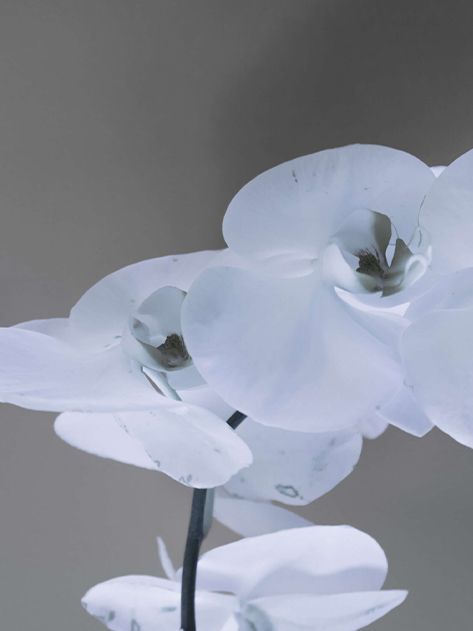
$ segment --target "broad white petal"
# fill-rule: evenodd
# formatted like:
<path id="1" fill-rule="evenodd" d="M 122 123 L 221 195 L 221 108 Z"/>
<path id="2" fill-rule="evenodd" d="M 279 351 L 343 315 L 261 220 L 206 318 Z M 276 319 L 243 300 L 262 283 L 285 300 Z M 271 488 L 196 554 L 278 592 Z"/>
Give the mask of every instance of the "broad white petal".
<path id="1" fill-rule="evenodd" d="M 70 334 L 69 327 L 69 322 L 68 318 L 50 318 L 48 319 L 42 319 L 23 322 L 15 325 L 13 328 L 24 329 L 44 334 L 73 344 L 74 341 Z"/>
<path id="2" fill-rule="evenodd" d="M 141 302 L 157 290 L 166 286 L 173 286 L 186 291 L 199 273 L 218 259 L 220 253 L 216 251 L 204 251 L 186 254 L 167 256 L 138 262 L 116 271 L 102 279 L 85 293 L 72 309 L 70 315 L 70 325 L 76 336 L 91 345 L 102 345 L 116 343 L 122 333 L 131 312 L 138 308 Z"/>
<path id="3" fill-rule="evenodd" d="M 242 468 L 248 466 L 252 459 L 251 452 L 241 438 L 219 418 L 212 413 L 196 406 L 176 401 L 171 407 L 141 412 L 126 412 L 110 414 L 92 414 L 64 413 L 57 419 L 55 428 L 58 435 L 71 445 L 93 454 L 149 469 L 160 471 L 186 485 L 199 488 L 215 487 L 225 483 Z"/>
<path id="4" fill-rule="evenodd" d="M 261 535 L 287 529 L 305 527 L 313 525 L 310 521 L 288 510 L 269 502 L 255 501 L 217 495 L 215 499 L 214 510 L 214 518 L 231 530 L 244 537 L 249 537 Z"/>
<path id="5" fill-rule="evenodd" d="M 396 396 L 386 404 L 379 409 L 379 415 L 392 425 L 417 437 L 423 437 L 433 428 L 433 424 L 420 407 L 414 398 L 411 390 L 403 386 Z"/>
<path id="6" fill-rule="evenodd" d="M 406 330 L 401 341 L 401 349 L 405 366 L 407 384 L 411 387 L 418 402 L 432 422 L 462 444 L 473 448 L 473 307 L 463 309 L 457 309 L 437 311 L 420 318 Z"/>
<path id="7" fill-rule="evenodd" d="M 423 204 L 420 215 L 420 223 L 430 234 L 433 251 L 432 270 L 441 273 L 446 273 L 468 267 L 473 266 L 473 249 L 471 245 L 473 238 L 473 220 L 472 216 L 473 198 L 473 151 L 470 150 L 447 167 L 435 181 L 428 194 Z"/>
<path id="8" fill-rule="evenodd" d="M 241 631 L 249 631 L 255 629 L 271 629 L 275 631 L 356 631 L 367 626 L 385 615 L 404 601 L 407 595 L 407 591 L 394 590 L 390 591 L 371 591 L 321 596 L 315 596 L 308 594 L 285 595 L 258 599 L 248 603 L 242 612 Z"/>
<path id="9" fill-rule="evenodd" d="M 305 528 L 289 529 L 257 537 L 247 538 L 212 550 L 203 555 L 199 562 L 198 581 L 201 588 L 234 593 L 243 599 L 255 598 L 260 596 L 296 593 L 326 594 L 380 589 L 385 579 L 387 571 L 387 562 L 383 551 L 377 542 L 367 534 L 348 526 L 312 526 Z"/>
<path id="10" fill-rule="evenodd" d="M 87 612 L 112 631 L 177 631 L 180 627 L 180 585 L 176 582 L 148 576 L 126 576 L 113 579 L 97 585 L 88 591 L 82 599 L 82 603 Z M 198 628 L 208 631 L 219 631 L 231 615 L 235 605 L 234 597 L 224 595 L 199 592 L 196 595 L 196 615 Z"/>
<path id="11" fill-rule="evenodd" d="M 0 368 L 0 399 L 27 408 L 48 411 L 76 410 L 83 411 L 104 411 L 130 409 L 143 409 L 169 405 L 152 387 L 141 372 L 137 370 L 122 352 L 120 347 L 93 353 L 83 353 L 59 339 L 42 333 L 17 327 L 0 328 L 0 353 L 2 357 Z"/>
<path id="12" fill-rule="evenodd" d="M 264 426 L 247 418 L 238 430 L 239 436 L 250 446 L 254 459 L 252 466 L 237 474 L 225 486 L 230 494 L 243 498 L 261 500 L 276 500 L 287 504 L 300 505 L 307 504 L 328 492 L 352 472 L 360 456 L 362 444 L 361 433 L 351 431 L 323 433 L 306 433 L 283 430 Z"/>
<path id="13" fill-rule="evenodd" d="M 242 270 L 227 268 L 216 268 L 204 272 L 191 288 L 183 307 L 183 330 L 187 346 L 199 371 L 207 382 L 228 404 L 264 424 L 300 431 L 332 431 L 350 426 L 367 416 L 375 406 L 392 396 L 399 386 L 400 374 L 396 361 L 390 356 L 385 343 L 377 339 L 352 317 L 351 308 L 338 298 L 331 289 L 319 281 L 316 275 L 287 279 L 264 278 Z"/>
<path id="14" fill-rule="evenodd" d="M 391 218 L 401 238 L 408 239 L 415 228 L 421 203 L 435 177 L 428 167 L 416 158 L 401 151 L 376 145 L 352 145 L 328 150 L 301 157 L 279 165 L 259 175 L 240 190 L 230 204 L 224 220 L 224 236 L 229 246 L 240 255 L 258 258 L 286 258 L 291 261 L 297 256 L 302 259 L 315 258 L 330 237 L 348 215 L 357 210 L 367 209 L 386 214 Z"/>

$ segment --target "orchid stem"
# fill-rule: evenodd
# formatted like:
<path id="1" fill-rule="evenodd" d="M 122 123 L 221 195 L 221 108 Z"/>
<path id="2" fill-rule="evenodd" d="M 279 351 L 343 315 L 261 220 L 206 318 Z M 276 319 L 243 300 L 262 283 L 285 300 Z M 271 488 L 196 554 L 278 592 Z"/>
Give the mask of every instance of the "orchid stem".
<path id="1" fill-rule="evenodd" d="M 198 559 L 201 545 L 208 532 L 213 503 L 213 490 L 203 489 L 194 489 L 183 563 L 181 590 L 181 631 L 196 631 L 195 598 Z M 226 422 L 232 429 L 236 429 L 247 416 L 237 410 Z"/>

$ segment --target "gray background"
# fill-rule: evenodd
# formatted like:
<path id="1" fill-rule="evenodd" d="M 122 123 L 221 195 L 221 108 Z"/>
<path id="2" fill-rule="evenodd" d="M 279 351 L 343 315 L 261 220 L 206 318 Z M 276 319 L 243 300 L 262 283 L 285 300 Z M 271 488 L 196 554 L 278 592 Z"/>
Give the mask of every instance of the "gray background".
<path id="1" fill-rule="evenodd" d="M 114 0 L 46 1 L 0 0 L 0 250 L 1 324 L 64 314 L 85 289 L 108 272 L 136 260 L 176 252 L 222 246 L 219 223 L 229 199 L 245 181 L 267 167 L 300 154 L 355 141 L 382 143 L 412 151 L 430 163 L 444 163 L 473 145 L 473 49 L 471 1 L 383 0 L 229 0 Z M 159 532 L 166 540 L 177 563 L 182 551 L 190 493 L 165 477 L 94 458 L 64 445 L 52 432 L 52 415 L 3 406 L 0 412 L 0 628 L 10 631 L 91 631 L 102 627 L 82 612 L 78 600 L 87 587 L 118 574 L 159 572 L 154 539 Z M 380 631 L 471 630 L 473 561 L 471 534 L 473 522 L 473 453 L 437 431 L 420 441 L 393 429 L 366 447 L 356 472 L 335 491 L 302 512 L 322 524 L 347 522 L 370 532 L 382 543 L 390 560 L 389 587 L 407 587 L 412 593 L 404 606 L 373 626 Z M 216 525 L 210 540 L 211 546 L 230 540 L 230 532 Z"/>

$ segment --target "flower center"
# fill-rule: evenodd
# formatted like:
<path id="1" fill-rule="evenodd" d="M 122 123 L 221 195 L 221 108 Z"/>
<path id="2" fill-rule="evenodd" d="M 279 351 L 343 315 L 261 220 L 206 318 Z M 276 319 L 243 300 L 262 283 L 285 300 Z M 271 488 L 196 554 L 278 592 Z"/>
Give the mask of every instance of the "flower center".
<path id="1" fill-rule="evenodd" d="M 192 361 L 185 344 L 181 328 L 181 307 L 187 293 L 177 288 L 168 286 L 161 288 L 145 299 L 131 315 L 123 337 L 123 341 L 126 352 L 143 366 L 162 372 L 169 372 L 178 371 L 191 365 Z"/>
<path id="2" fill-rule="evenodd" d="M 334 235 L 324 252 L 323 261 L 324 277 L 335 286 L 353 293 L 379 293 L 383 296 L 388 296 L 402 291 L 417 281 L 427 270 L 431 257 L 431 249 L 427 241 L 425 233 L 418 228 L 407 244 L 398 236 L 392 244 L 391 239 L 393 228 L 390 219 L 385 215 L 371 210 L 361 210 L 352 213 Z"/>
<path id="3" fill-rule="evenodd" d="M 156 348 L 159 354 L 161 363 L 166 369 L 170 370 L 175 369 L 188 364 L 189 360 L 191 359 L 186 347 L 182 336 L 176 333 L 173 333 L 167 337 L 165 341 Z"/>

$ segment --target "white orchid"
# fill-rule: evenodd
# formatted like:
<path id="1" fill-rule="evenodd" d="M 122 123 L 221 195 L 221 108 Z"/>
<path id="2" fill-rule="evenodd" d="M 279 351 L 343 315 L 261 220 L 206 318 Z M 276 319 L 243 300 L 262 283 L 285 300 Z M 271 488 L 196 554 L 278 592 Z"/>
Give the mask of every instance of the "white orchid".
<path id="1" fill-rule="evenodd" d="M 347 526 L 313 526 L 241 540 L 212 550 L 199 559 L 196 601 L 197 628 L 207 631 L 356 631 L 375 621 L 403 602 L 407 592 L 399 590 L 381 591 L 387 572 L 387 562 L 383 551 L 373 538 L 358 530 Z M 175 631 L 179 629 L 180 591 L 179 573 L 175 573 L 163 549 L 168 579 L 145 576 L 124 576 L 95 586 L 83 597 L 83 605 L 90 614 L 102 622 L 112 631 Z"/>
<path id="2" fill-rule="evenodd" d="M 413 323 L 404 333 L 401 342 L 401 352 L 406 373 L 406 380 L 423 409 L 435 424 L 462 444 L 473 447 L 473 208 L 473 151 L 469 151 L 443 170 L 427 194 L 421 209 L 420 220 L 430 233 L 433 253 L 432 270 L 441 280 L 418 301 L 411 305 L 406 315 Z"/>
<path id="3" fill-rule="evenodd" d="M 132 437 L 140 454 L 145 448 L 148 467 L 163 471 L 188 485 L 209 487 L 222 484 L 240 469 L 250 464 L 251 454 L 247 446 L 213 410 L 201 404 L 207 388 L 192 362 L 182 337 L 180 311 L 185 294 L 195 277 L 205 268 L 216 263 L 223 254 L 218 252 L 199 252 L 191 254 L 165 257 L 141 262 L 124 268 L 106 277 L 85 293 L 72 310 L 68 318 L 33 321 L 0 330 L 0 400 L 28 408 L 50 411 L 66 411 L 112 412 L 114 420 Z"/>
<path id="4" fill-rule="evenodd" d="M 261 423 L 301 431 L 327 431 L 349 427 L 376 414 L 420 436 L 432 426 L 404 386 L 398 351 L 399 336 L 408 324 L 398 306 L 429 286 L 432 249 L 427 234 L 419 224 L 419 210 L 435 178 L 430 168 L 417 159 L 401 151 L 378 146 L 356 145 L 304 156 L 270 169 L 246 185 L 231 202 L 224 221 L 224 235 L 232 252 L 250 263 L 245 270 L 236 265 L 216 266 L 203 272 L 193 285 L 183 306 L 183 331 L 190 354 L 207 383 L 229 403 Z"/>
<path id="5" fill-rule="evenodd" d="M 253 463 L 233 476 L 217 494 L 215 505 L 215 518 L 240 534 L 260 534 L 282 528 L 307 525 L 302 518 L 270 503 L 276 501 L 291 505 L 303 505 L 311 502 L 329 491 L 351 473 L 360 456 L 362 444 L 361 432 L 348 431 L 314 434 L 306 434 L 262 426 L 247 418 L 238 429 L 238 434 L 252 450 Z M 160 470 L 177 479 L 182 471 L 194 467 L 193 486 L 205 486 L 200 483 L 207 472 L 208 462 L 196 449 L 199 443 L 189 431 L 184 435 L 182 425 L 170 423 L 154 435 L 137 437 L 136 429 L 133 435 L 122 428 L 125 423 L 135 428 L 141 426 L 140 418 L 148 412 L 135 411 L 126 414 L 84 413 L 62 413 L 55 422 L 56 434 L 73 446 L 96 455 L 147 469 L 156 470 L 155 460 L 159 458 Z M 204 404 L 207 409 L 211 409 L 223 419 L 228 418 L 233 411 L 208 390 Z M 190 446 L 180 446 L 185 439 Z M 195 434 L 200 430 L 196 425 Z"/>

